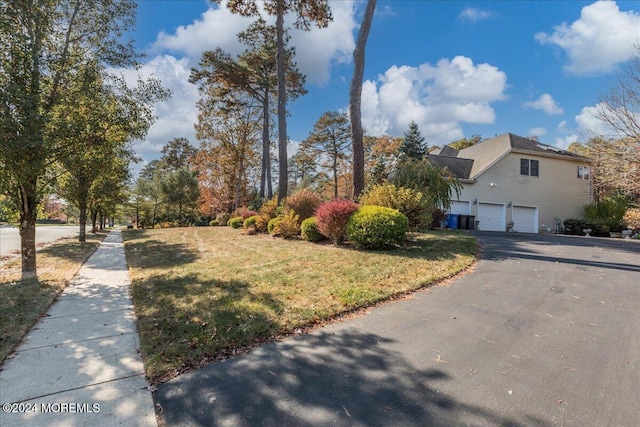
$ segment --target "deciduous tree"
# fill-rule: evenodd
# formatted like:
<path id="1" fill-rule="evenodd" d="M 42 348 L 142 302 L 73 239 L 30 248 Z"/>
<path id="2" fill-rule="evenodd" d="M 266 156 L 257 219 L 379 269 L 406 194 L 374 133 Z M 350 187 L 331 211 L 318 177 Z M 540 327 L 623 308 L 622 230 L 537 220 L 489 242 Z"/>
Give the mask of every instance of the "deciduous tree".
<path id="1" fill-rule="evenodd" d="M 76 70 L 87 62 L 97 62 L 115 67 L 132 65 L 136 58 L 131 42 L 122 43 L 123 33 L 131 28 L 134 22 L 136 3 L 131 0 L 13 0 L 0 2 L 0 38 L 2 45 L 0 52 L 0 163 L 8 176 L 9 194 L 20 209 L 20 229 L 23 278 L 36 277 L 35 224 L 37 209 L 52 177 L 48 175 L 60 152 L 60 141 L 55 134 L 48 132 L 54 107 L 58 105 Z"/>

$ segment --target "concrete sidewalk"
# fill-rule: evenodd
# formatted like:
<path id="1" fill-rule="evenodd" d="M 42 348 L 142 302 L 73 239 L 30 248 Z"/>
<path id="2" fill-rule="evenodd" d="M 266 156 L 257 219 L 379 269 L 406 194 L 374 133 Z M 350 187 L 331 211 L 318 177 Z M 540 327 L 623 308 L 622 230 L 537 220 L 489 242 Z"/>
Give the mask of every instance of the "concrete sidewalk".
<path id="1" fill-rule="evenodd" d="M 0 374 L 0 403 L 4 404 L 0 416 L 0 426 L 118 426 L 157 426 L 152 397 L 145 377 L 143 364 L 138 350 L 139 344 L 130 293 L 130 285 L 120 230 L 113 230 L 85 264 L 68 287 L 5 363 Z"/>

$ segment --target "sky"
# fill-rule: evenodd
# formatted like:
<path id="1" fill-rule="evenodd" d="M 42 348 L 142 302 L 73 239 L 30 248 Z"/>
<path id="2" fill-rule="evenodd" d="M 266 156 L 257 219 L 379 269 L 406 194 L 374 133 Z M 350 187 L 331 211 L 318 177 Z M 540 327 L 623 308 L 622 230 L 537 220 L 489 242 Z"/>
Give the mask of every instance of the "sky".
<path id="1" fill-rule="evenodd" d="M 430 146 L 439 146 L 476 134 L 486 138 L 509 132 L 523 136 L 537 136 L 541 142 L 563 148 L 576 141 L 583 142 L 593 135 L 606 132 L 593 114 L 599 101 L 640 42 L 640 1 L 544 1 L 477 1 L 379 0 L 368 40 L 362 97 L 362 121 L 366 132 L 371 135 L 403 136 L 412 120 L 416 122 Z M 188 82 L 191 68 L 197 66 L 203 52 L 220 48 L 235 56 L 243 50 L 235 36 L 253 21 L 229 12 L 224 5 L 204 0 L 138 0 L 137 26 L 131 35 L 138 50 L 146 54 L 145 62 L 138 72 L 145 76 L 153 75 L 174 93 L 171 100 L 156 105 L 157 119 L 144 141 L 136 141 L 134 147 L 145 163 L 160 157 L 161 147 L 173 138 L 185 137 L 197 148 L 194 126 L 197 116 L 196 103 L 199 98 L 197 87 Z M 289 104 L 288 132 L 290 140 L 289 155 L 296 152 L 298 144 L 308 136 L 316 120 L 326 111 L 347 111 L 349 87 L 353 69 L 352 54 L 366 1 L 329 0 L 334 19 L 325 29 L 314 28 L 309 32 L 291 30 L 291 43 L 295 48 L 298 67 L 307 77 L 308 94 Z M 133 79 L 134 70 L 124 70 L 123 74 Z"/>

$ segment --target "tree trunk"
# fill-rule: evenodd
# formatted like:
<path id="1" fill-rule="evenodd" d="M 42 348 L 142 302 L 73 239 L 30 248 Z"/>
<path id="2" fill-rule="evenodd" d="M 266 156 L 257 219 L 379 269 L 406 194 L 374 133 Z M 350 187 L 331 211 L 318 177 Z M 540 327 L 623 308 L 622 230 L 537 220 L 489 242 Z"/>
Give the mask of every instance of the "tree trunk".
<path id="1" fill-rule="evenodd" d="M 365 180 L 364 171 L 364 153 L 363 132 L 361 120 L 361 101 L 363 77 L 365 64 L 365 50 L 368 36 L 376 5 L 376 0 L 368 0 L 367 5 L 361 26 L 358 35 L 356 47 L 353 54 L 354 60 L 354 72 L 350 89 L 350 110 L 352 141 L 354 198 L 358 197 L 364 189 Z"/>
<path id="2" fill-rule="evenodd" d="M 97 234 L 97 221 L 98 211 L 92 209 L 91 212 L 92 230 L 91 232 L 95 234 L 96 232 Z"/>
<path id="3" fill-rule="evenodd" d="M 239 173 L 236 182 L 234 200 L 234 206 L 235 210 L 238 210 L 240 206 L 240 196 L 242 179 L 244 166 L 244 157 L 241 156 L 239 166 Z"/>
<path id="4" fill-rule="evenodd" d="M 87 211 L 87 205 L 86 200 L 80 200 L 78 205 L 79 209 L 79 242 L 86 242 L 86 233 Z"/>
<path id="5" fill-rule="evenodd" d="M 333 166 L 334 190 L 334 198 L 338 198 L 338 180 L 337 161 L 337 157 L 338 156 L 334 157 Z"/>
<path id="6" fill-rule="evenodd" d="M 262 159 L 261 174 L 260 197 L 265 198 L 265 188 L 267 191 L 268 198 L 272 198 L 272 192 L 270 172 L 271 165 L 270 158 L 270 148 L 269 131 L 270 123 L 269 100 L 269 96 L 268 91 L 265 91 L 265 95 L 263 99 L 263 119 L 262 142 Z"/>
<path id="7" fill-rule="evenodd" d="M 36 193 L 37 177 L 27 189 L 24 185 L 20 185 L 20 223 L 19 232 L 21 240 L 21 273 L 22 279 L 29 279 L 37 277 L 36 259 L 36 231 L 37 207 L 38 203 Z"/>
<path id="8" fill-rule="evenodd" d="M 287 197 L 288 183 L 287 133 L 286 114 L 286 91 L 285 68 L 284 33 L 284 7 L 285 0 L 277 0 L 277 16 L 276 20 L 277 38 L 277 64 L 278 104 L 277 108 L 278 118 L 278 153 L 279 169 L 278 192 L 278 204 L 283 199 Z"/>

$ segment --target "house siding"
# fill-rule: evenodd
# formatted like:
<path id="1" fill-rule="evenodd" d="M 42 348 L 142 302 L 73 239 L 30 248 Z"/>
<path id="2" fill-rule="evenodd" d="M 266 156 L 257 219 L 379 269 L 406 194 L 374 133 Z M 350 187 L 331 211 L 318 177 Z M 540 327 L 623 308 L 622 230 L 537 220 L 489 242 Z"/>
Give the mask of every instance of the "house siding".
<path id="1" fill-rule="evenodd" d="M 548 156 L 540 156 L 533 153 L 510 152 L 491 167 L 477 177 L 475 184 L 465 184 L 458 200 L 476 200 L 483 202 L 504 203 L 506 206 L 509 202 L 517 206 L 538 207 L 538 219 L 539 229 L 550 227 L 554 230 L 554 218 L 559 218 L 563 221 L 568 218 L 583 218 L 583 206 L 591 202 L 591 182 L 577 178 L 577 166 L 585 163 Z M 539 177 L 520 175 L 520 158 L 539 160 Z M 506 223 L 512 222 L 512 208 L 506 208 Z M 477 205 L 472 205 L 472 215 L 477 215 Z"/>

